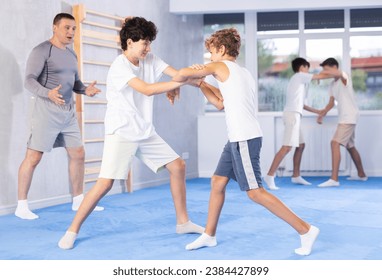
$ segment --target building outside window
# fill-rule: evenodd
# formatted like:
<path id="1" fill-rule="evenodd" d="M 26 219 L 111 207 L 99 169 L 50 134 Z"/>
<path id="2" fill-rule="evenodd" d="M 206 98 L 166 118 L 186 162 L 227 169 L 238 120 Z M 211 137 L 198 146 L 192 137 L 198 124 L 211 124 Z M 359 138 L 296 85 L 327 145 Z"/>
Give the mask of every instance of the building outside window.
<path id="1" fill-rule="evenodd" d="M 361 110 L 382 110 L 382 9 L 355 9 L 350 11 L 350 48 L 351 70 L 353 85 L 356 95 L 357 100 Z"/>

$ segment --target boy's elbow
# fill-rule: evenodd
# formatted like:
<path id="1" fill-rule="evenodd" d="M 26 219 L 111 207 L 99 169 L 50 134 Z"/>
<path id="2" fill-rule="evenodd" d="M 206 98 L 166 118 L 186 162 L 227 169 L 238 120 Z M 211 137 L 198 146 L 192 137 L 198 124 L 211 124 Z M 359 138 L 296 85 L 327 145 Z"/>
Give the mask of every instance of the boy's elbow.
<path id="1" fill-rule="evenodd" d="M 147 90 L 144 92 L 142 93 L 147 96 L 151 96 L 155 95 L 156 92 L 153 90 Z"/>
<path id="2" fill-rule="evenodd" d="M 224 107 L 223 103 L 219 103 L 214 106 L 220 111 L 221 111 L 225 108 Z"/>

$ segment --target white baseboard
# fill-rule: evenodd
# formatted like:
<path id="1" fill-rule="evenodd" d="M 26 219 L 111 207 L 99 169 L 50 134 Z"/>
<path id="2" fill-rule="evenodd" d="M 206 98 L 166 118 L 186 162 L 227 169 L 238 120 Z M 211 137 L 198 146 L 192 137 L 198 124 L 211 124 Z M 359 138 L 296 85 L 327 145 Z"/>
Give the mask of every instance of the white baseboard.
<path id="1" fill-rule="evenodd" d="M 70 194 L 56 197 L 48 198 L 37 200 L 28 200 L 28 204 L 30 209 L 32 210 L 37 209 L 48 207 L 61 204 L 68 203 L 71 201 L 71 195 Z M 17 204 L 15 204 L 6 206 L 0 208 L 0 215 L 5 215 L 10 214 L 15 212 Z"/>
<path id="2" fill-rule="evenodd" d="M 44 208 L 52 206 L 60 205 L 61 204 L 70 203 L 72 200 L 72 196 L 69 194 L 65 195 L 53 197 L 36 200 L 28 200 L 28 205 L 31 210 Z M 0 207 L 0 216 L 5 215 L 12 214 L 16 211 L 17 204 L 11 204 L 13 205 L 9 205 Z M 122 192 L 122 186 L 121 188 L 118 186 L 114 186 L 108 193 L 107 195 L 117 194 Z"/>
<path id="3" fill-rule="evenodd" d="M 72 198 L 70 194 L 48 198 L 36 200 L 28 200 L 29 207 L 31 210 L 43 208 L 72 202 Z M 133 190 L 135 191 L 141 189 L 159 185 L 169 183 L 169 178 L 164 179 L 147 181 L 135 184 L 133 182 Z M 123 182 L 118 182 L 117 179 L 113 187 L 108 193 L 107 195 L 120 194 L 118 193 L 126 192 L 125 187 Z M 8 205 L 0 207 L 0 216 L 5 215 L 12 214 L 15 212 L 17 204 Z M 199 174 L 195 173 L 189 173 L 185 175 L 187 179 L 197 178 Z"/>

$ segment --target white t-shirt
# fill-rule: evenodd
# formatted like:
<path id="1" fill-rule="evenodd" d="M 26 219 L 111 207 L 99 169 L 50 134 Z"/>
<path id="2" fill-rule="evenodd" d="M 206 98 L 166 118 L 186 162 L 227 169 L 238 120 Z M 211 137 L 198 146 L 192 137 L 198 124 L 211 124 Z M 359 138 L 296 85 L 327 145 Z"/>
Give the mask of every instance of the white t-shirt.
<path id="1" fill-rule="evenodd" d="M 135 66 L 122 54 L 117 57 L 112 64 L 109 70 L 107 78 L 106 97 L 108 102 L 105 117 L 105 134 L 111 134 L 115 133 L 131 141 L 138 141 L 150 137 L 155 131 L 152 121 L 153 109 L 153 100 L 154 96 L 147 96 L 134 90 L 128 86 L 128 82 L 132 79 L 136 77 L 148 83 L 153 83 L 157 82 L 168 65 L 158 57 L 150 52 L 144 59 L 139 61 L 139 67 Z"/>
<path id="2" fill-rule="evenodd" d="M 341 79 L 331 82 L 329 89 L 329 95 L 334 97 L 337 102 L 338 114 L 338 123 L 343 124 L 356 124 L 359 116 L 359 110 L 356 101 L 351 80 L 346 73 L 342 72 L 348 83 L 345 86 Z"/>
<path id="3" fill-rule="evenodd" d="M 231 61 L 223 61 L 229 69 L 230 73 L 228 79 L 224 82 L 218 81 L 220 91 L 221 91 L 224 101 L 223 100 L 224 105 L 229 142 L 234 142 L 243 141 L 263 136 L 257 117 L 257 104 L 258 100 L 257 95 L 257 88 L 254 79 L 248 70 Z"/>
<path id="4" fill-rule="evenodd" d="M 302 114 L 304 105 L 304 102 L 308 88 L 309 84 L 312 80 L 313 74 L 301 72 L 298 72 L 293 75 L 290 80 L 287 87 L 286 102 L 284 109 L 284 111 L 295 112 Z"/>

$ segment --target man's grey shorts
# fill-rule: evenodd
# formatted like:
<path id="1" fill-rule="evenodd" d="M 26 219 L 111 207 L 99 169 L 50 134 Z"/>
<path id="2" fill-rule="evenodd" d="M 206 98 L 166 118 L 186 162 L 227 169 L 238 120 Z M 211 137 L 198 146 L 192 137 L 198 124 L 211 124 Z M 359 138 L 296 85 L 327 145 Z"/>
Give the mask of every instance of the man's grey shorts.
<path id="1" fill-rule="evenodd" d="M 242 191 L 246 191 L 262 187 L 261 171 L 260 166 L 260 152 L 262 144 L 262 137 L 252 139 L 238 142 L 228 142 L 224 148 L 214 175 L 223 176 L 237 181 Z"/>
<path id="2" fill-rule="evenodd" d="M 48 152 L 57 147 L 79 147 L 83 146 L 81 135 L 74 107 L 72 104 L 62 105 L 57 105 L 48 99 L 32 96 L 30 102 L 30 131 L 27 148 L 43 152 Z"/>

